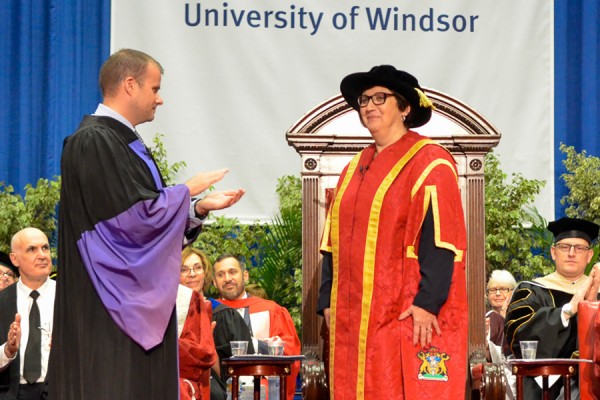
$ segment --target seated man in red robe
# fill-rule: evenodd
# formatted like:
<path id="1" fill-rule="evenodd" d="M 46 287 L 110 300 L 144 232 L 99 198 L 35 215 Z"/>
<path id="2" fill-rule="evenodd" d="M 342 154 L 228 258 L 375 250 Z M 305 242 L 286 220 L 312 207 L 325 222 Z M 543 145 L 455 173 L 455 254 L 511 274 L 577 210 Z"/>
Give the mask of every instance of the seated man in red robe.
<path id="1" fill-rule="evenodd" d="M 220 294 L 222 303 L 238 310 L 246 322 L 252 335 L 252 343 L 258 354 L 268 354 L 268 343 L 275 341 L 284 341 L 284 355 L 299 355 L 301 346 L 293 321 L 287 309 L 270 300 L 249 296 L 244 289 L 248 279 L 248 272 L 238 258 L 230 254 L 225 254 L 218 257 L 214 264 L 214 276 L 213 281 Z M 288 400 L 294 399 L 296 378 L 299 371 L 300 362 L 295 362 L 292 366 L 292 370 L 286 382 Z"/>

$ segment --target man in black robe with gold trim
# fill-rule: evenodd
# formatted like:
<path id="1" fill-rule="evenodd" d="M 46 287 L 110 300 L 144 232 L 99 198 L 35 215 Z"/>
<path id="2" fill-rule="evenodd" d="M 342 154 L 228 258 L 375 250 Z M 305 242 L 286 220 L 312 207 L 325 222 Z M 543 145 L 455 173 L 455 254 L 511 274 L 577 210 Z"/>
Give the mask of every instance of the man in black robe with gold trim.
<path id="1" fill-rule="evenodd" d="M 99 71 L 103 98 L 94 115 L 86 116 L 76 132 L 65 139 L 61 164 L 62 181 L 59 218 L 58 273 L 49 373 L 49 400 L 112 400 L 119 399 L 170 400 L 178 399 L 177 328 L 175 309 L 182 248 L 196 237 L 203 219 L 209 211 L 226 208 L 236 203 L 243 194 L 244 190 L 214 191 L 194 203 L 190 200 L 227 174 L 227 169 L 198 174 L 183 184 L 167 187 L 152 156 L 134 128 L 139 124 L 153 120 L 156 108 L 164 103 L 159 93 L 163 69 L 157 61 L 145 53 L 125 48 L 112 55 Z"/>
<path id="2" fill-rule="evenodd" d="M 577 308 L 581 300 L 597 300 L 600 284 L 600 268 L 595 266 L 589 276 L 585 276 L 585 270 L 593 255 L 593 250 L 589 247 L 598 237 L 599 227 L 594 223 L 580 219 L 562 218 L 549 224 L 548 229 L 554 234 L 555 240 L 550 252 L 556 265 L 556 271 L 546 276 L 529 281 L 521 282 L 515 289 L 506 315 L 505 330 L 508 343 L 515 358 L 522 358 L 519 341 L 524 340 L 538 340 L 536 358 L 570 358 L 577 349 Z M 525 377 L 524 386 L 524 399 L 539 399 L 542 395 L 541 386 L 532 378 Z M 556 399 L 560 394 L 563 379 L 551 379 L 551 398 Z"/>

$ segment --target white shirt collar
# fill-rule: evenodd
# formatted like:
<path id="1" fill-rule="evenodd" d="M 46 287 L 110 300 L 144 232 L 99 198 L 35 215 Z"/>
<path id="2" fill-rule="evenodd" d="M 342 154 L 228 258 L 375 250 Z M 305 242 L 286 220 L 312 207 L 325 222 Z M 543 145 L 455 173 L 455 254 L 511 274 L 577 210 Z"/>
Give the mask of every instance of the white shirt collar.
<path id="1" fill-rule="evenodd" d="M 23 283 L 20 279 L 17 283 L 17 289 L 21 291 L 24 295 L 28 297 L 33 290 Z M 50 279 L 48 278 L 47 278 L 43 285 L 42 285 L 37 289 L 36 289 L 42 296 L 48 287 Z"/>
<path id="2" fill-rule="evenodd" d="M 135 128 L 127 119 L 117 112 L 111 108 L 101 103 L 100 103 L 97 108 L 93 115 L 96 116 L 107 116 L 117 120 L 125 125 L 135 132 Z"/>

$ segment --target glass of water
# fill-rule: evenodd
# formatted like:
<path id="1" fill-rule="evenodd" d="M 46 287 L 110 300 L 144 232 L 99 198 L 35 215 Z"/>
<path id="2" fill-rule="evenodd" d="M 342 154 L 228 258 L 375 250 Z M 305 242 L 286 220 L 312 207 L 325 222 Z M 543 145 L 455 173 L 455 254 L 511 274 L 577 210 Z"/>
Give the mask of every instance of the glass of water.
<path id="1" fill-rule="evenodd" d="M 536 354 L 538 341 L 519 341 L 522 355 L 523 360 L 524 359 L 534 359 L 536 358 Z"/>

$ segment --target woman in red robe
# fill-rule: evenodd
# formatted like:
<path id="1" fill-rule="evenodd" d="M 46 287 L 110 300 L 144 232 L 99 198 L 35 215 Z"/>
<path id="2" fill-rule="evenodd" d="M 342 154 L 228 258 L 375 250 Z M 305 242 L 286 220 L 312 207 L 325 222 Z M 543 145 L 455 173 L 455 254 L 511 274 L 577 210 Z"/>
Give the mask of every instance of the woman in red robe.
<path id="1" fill-rule="evenodd" d="M 374 143 L 355 156 L 342 172 L 327 218 L 321 249 L 324 255 L 322 285 L 319 298 L 319 311 L 325 316 L 330 328 L 330 397 L 336 400 L 389 398 L 412 399 L 464 398 L 467 366 L 467 315 L 465 267 L 466 233 L 456 164 L 451 154 L 437 143 L 410 130 L 429 122 L 433 105 L 421 90 L 416 77 L 388 65 L 383 65 L 344 77 L 340 90 L 349 105 L 359 112 L 361 121 L 373 137 Z"/>
<path id="2" fill-rule="evenodd" d="M 179 358 L 180 390 L 180 400 L 209 400 L 211 396 L 210 378 L 211 374 L 211 367 L 216 364 L 217 356 L 213 335 L 211 306 L 209 302 L 204 299 L 203 292 L 205 285 L 205 270 L 209 262 L 205 254 L 198 250 L 187 246 L 182 253 L 182 264 L 180 272 L 180 283 L 178 291 L 177 302 Z"/>

